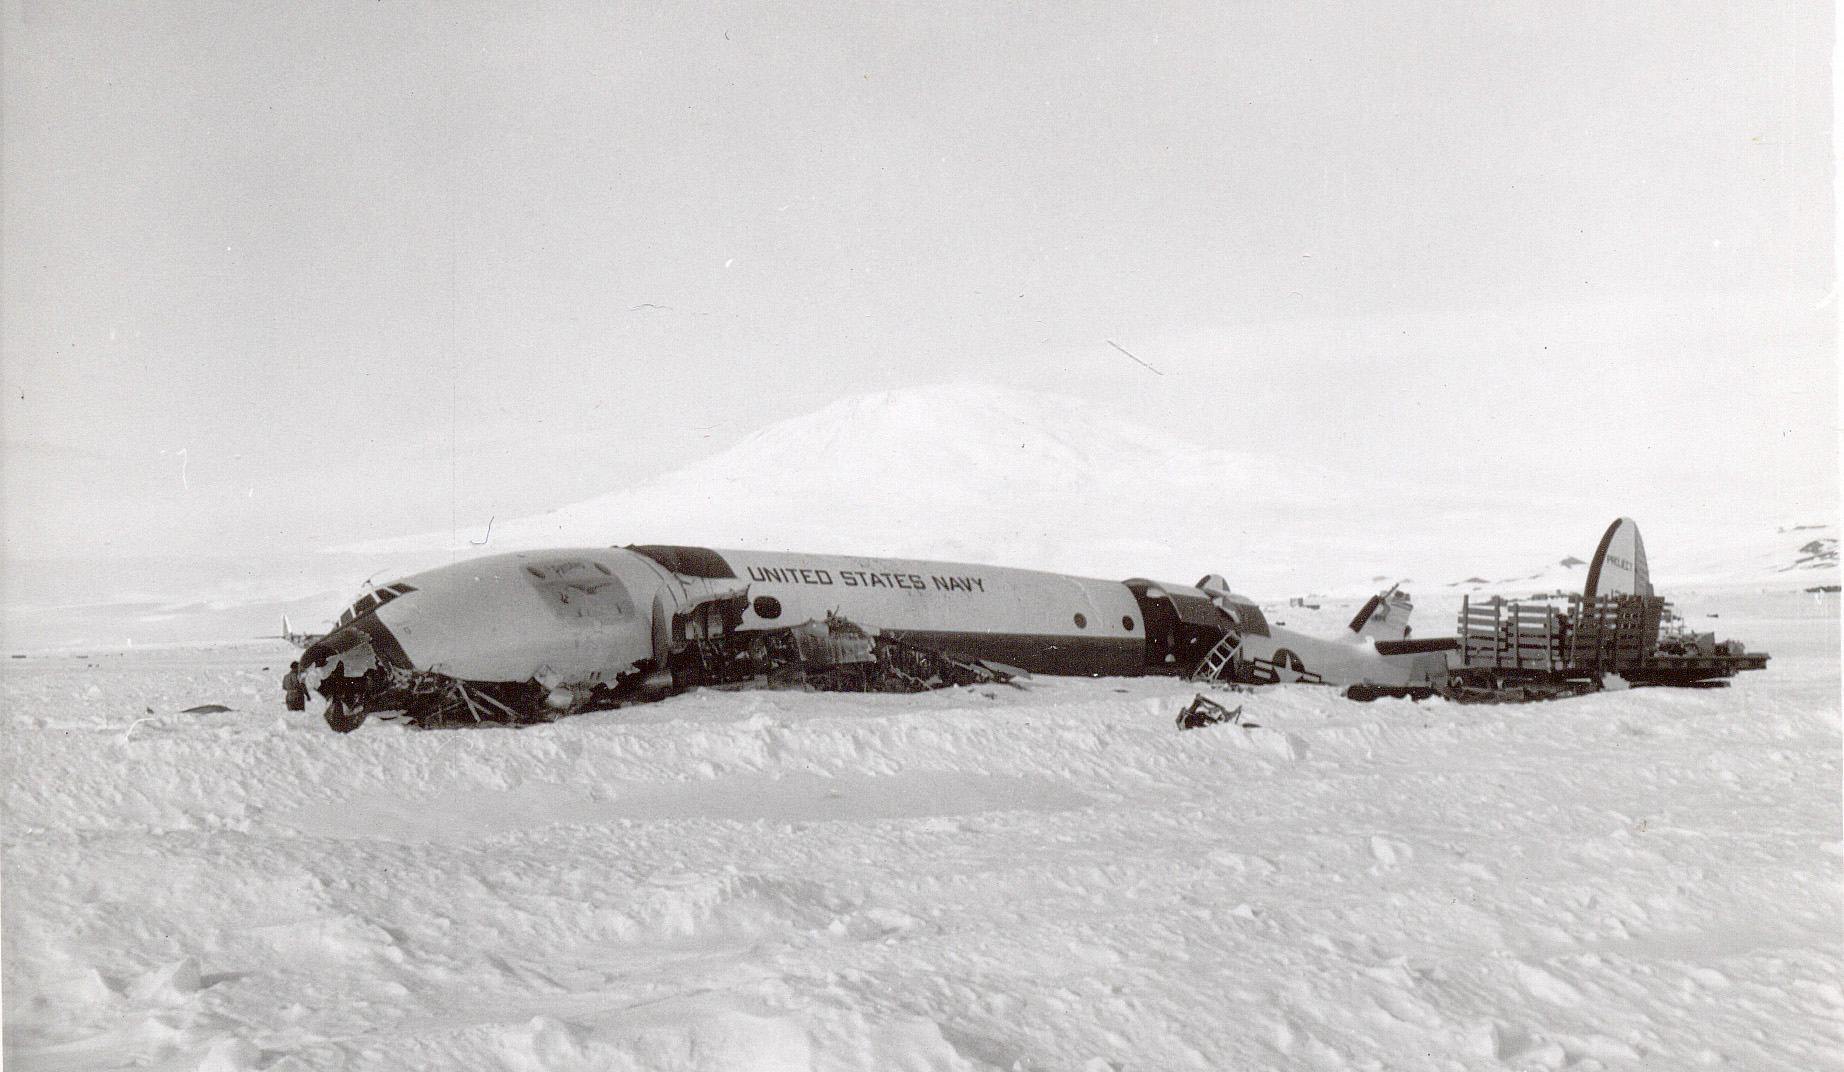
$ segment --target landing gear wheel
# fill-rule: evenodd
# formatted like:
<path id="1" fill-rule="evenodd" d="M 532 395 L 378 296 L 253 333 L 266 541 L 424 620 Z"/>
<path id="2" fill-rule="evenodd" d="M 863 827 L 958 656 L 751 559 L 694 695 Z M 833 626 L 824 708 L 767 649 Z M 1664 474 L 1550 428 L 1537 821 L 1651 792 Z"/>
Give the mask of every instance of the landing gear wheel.
<path id="1" fill-rule="evenodd" d="M 367 714 L 362 706 L 354 705 L 350 707 L 342 700 L 336 698 L 330 700 L 324 714 L 326 722 L 333 731 L 340 733 L 349 733 L 355 730 L 365 721 Z"/>

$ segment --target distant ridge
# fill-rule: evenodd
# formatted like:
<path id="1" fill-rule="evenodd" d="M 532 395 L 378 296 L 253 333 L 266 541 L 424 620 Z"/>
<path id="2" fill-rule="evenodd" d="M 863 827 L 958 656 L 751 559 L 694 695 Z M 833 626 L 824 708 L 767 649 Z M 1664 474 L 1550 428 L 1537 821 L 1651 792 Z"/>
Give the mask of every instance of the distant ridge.
<path id="1" fill-rule="evenodd" d="M 1832 522 L 1782 527 L 1748 541 L 1712 546 L 1677 548 L 1663 546 L 1653 553 L 1655 580 L 1667 587 L 1722 586 L 1739 585 L 1769 588 L 1818 587 L 1839 584 L 1838 529 Z M 1445 583 L 1445 588 L 1466 591 L 1520 592 L 1526 589 L 1569 592 L 1579 592 L 1586 574 L 1586 562 L 1572 556 L 1525 573 L 1486 578 L 1477 576 Z"/>

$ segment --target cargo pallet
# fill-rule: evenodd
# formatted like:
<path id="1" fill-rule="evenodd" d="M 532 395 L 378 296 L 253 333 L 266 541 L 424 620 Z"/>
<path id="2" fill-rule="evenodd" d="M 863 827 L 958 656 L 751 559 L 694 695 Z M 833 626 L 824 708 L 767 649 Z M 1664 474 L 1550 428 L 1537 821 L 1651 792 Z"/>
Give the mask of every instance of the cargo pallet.
<path id="1" fill-rule="evenodd" d="M 1713 635 L 1661 629 L 1673 617 L 1661 597 L 1620 594 L 1596 597 L 1569 596 L 1566 610 L 1553 602 L 1464 601 L 1458 620 L 1458 645 L 1449 672 L 1448 693 L 1455 699 L 1483 702 L 1552 698 L 1598 690 L 1609 673 L 1633 685 L 1714 686 L 1741 671 L 1765 668 L 1768 655 L 1744 651 L 1739 641 L 1715 642 Z"/>

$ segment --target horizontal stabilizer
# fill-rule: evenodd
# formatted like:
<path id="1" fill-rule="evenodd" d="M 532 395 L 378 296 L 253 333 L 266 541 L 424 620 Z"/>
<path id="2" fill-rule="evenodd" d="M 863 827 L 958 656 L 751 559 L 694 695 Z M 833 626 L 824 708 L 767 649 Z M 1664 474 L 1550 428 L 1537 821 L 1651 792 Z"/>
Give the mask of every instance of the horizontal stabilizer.
<path id="1" fill-rule="evenodd" d="M 1375 643 L 1375 648 L 1378 654 L 1388 656 L 1395 655 L 1418 654 L 1459 649 L 1460 643 L 1458 637 L 1380 640 Z"/>

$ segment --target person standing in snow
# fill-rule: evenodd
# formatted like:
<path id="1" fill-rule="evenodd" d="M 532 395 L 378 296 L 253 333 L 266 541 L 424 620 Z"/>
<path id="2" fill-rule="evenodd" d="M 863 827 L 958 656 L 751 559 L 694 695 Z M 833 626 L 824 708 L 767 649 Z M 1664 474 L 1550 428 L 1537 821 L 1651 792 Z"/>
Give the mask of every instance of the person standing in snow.
<path id="1" fill-rule="evenodd" d="M 287 709 L 291 711 L 305 711 L 308 691 L 301 678 L 300 674 L 299 660 L 291 662 L 290 667 L 283 679 L 283 684 Z"/>

